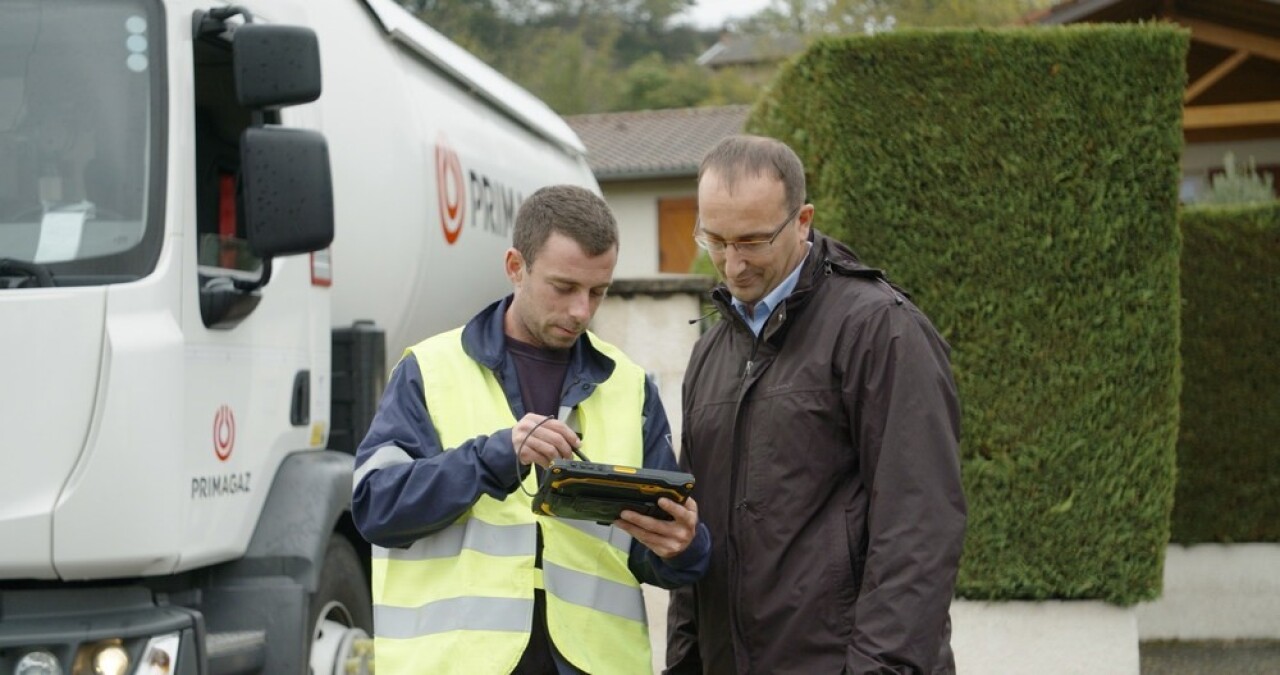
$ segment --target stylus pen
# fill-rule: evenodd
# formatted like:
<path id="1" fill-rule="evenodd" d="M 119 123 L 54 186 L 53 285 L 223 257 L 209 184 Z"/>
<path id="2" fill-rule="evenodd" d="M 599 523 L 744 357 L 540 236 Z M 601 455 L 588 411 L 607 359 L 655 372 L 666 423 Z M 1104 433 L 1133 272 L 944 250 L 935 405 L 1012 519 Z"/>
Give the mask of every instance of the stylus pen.
<path id="1" fill-rule="evenodd" d="M 574 433 L 578 435 L 580 440 L 585 436 L 578 428 L 579 426 L 576 407 L 562 406 L 557 417 L 566 423 Z M 583 461 L 591 462 L 577 447 L 571 448 L 573 453 Z"/>

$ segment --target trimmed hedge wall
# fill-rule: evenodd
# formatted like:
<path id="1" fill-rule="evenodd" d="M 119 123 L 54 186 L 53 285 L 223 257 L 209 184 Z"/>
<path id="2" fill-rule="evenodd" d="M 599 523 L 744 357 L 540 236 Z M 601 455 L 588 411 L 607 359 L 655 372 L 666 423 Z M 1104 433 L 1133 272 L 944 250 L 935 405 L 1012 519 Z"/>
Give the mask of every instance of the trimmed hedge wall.
<path id="1" fill-rule="evenodd" d="M 1182 215 L 1182 352 L 1183 374 L 1181 433 L 1178 442 L 1178 474 L 1171 540 L 1179 543 L 1226 542 L 1280 542 L 1280 363 L 1277 359 L 1280 336 L 1280 204 L 1257 207 L 1202 207 L 1185 209 Z"/>
<path id="2" fill-rule="evenodd" d="M 1173 494 L 1179 394 L 1177 204 L 1186 31 L 1164 25 L 1105 25 L 979 31 L 910 31 L 822 40 L 783 69 L 753 110 L 747 128 L 791 143 L 806 163 L 817 228 L 849 243 L 869 265 L 886 268 L 932 319 L 950 343 L 963 411 L 963 475 L 971 515 L 957 594 L 972 599 L 1101 599 L 1125 605 L 1159 595 Z"/>

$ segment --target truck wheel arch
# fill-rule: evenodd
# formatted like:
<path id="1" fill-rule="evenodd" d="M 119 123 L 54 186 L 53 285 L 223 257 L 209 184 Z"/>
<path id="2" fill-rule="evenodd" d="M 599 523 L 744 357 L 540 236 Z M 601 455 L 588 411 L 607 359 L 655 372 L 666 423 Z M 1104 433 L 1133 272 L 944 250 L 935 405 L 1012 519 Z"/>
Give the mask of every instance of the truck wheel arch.
<path id="1" fill-rule="evenodd" d="M 297 452 L 286 457 L 276 474 L 254 532 L 243 558 L 229 566 L 228 572 L 237 576 L 264 576 L 284 574 L 291 577 L 311 593 L 317 588 L 330 536 L 336 532 L 348 539 L 361 557 L 366 579 L 369 573 L 368 544 L 358 535 L 350 516 L 353 457 L 348 454 L 326 450 Z"/>

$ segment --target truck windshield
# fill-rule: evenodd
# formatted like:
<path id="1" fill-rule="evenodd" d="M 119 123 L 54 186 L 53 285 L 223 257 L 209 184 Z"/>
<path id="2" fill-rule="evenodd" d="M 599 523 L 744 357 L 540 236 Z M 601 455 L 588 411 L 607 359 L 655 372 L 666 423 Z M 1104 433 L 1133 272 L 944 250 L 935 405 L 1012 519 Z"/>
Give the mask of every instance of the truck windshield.
<path id="1" fill-rule="evenodd" d="M 0 262 L 0 289 L 31 285 L 34 273 L 10 275 L 9 269 L 36 269 L 49 272 L 40 285 L 80 285 L 114 283 L 142 278 L 155 267 L 162 238 L 162 190 L 156 187 L 162 177 L 164 93 L 163 16 L 156 0 L 5 0 L 0 3 Z"/>

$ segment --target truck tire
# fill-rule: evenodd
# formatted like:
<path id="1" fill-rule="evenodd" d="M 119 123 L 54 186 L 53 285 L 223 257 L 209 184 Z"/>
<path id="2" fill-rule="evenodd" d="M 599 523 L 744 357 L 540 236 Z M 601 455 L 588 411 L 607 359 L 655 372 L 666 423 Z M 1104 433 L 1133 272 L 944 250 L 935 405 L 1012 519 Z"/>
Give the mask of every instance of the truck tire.
<path id="1" fill-rule="evenodd" d="M 339 534 L 332 534 L 328 543 L 323 566 L 315 593 L 311 597 L 311 651 L 309 662 L 312 675 L 331 675 L 349 672 L 362 673 L 372 672 L 372 654 L 370 636 L 373 630 L 370 589 L 360 561 L 353 545 Z M 347 669 L 348 663 L 353 661 L 354 669 Z"/>

